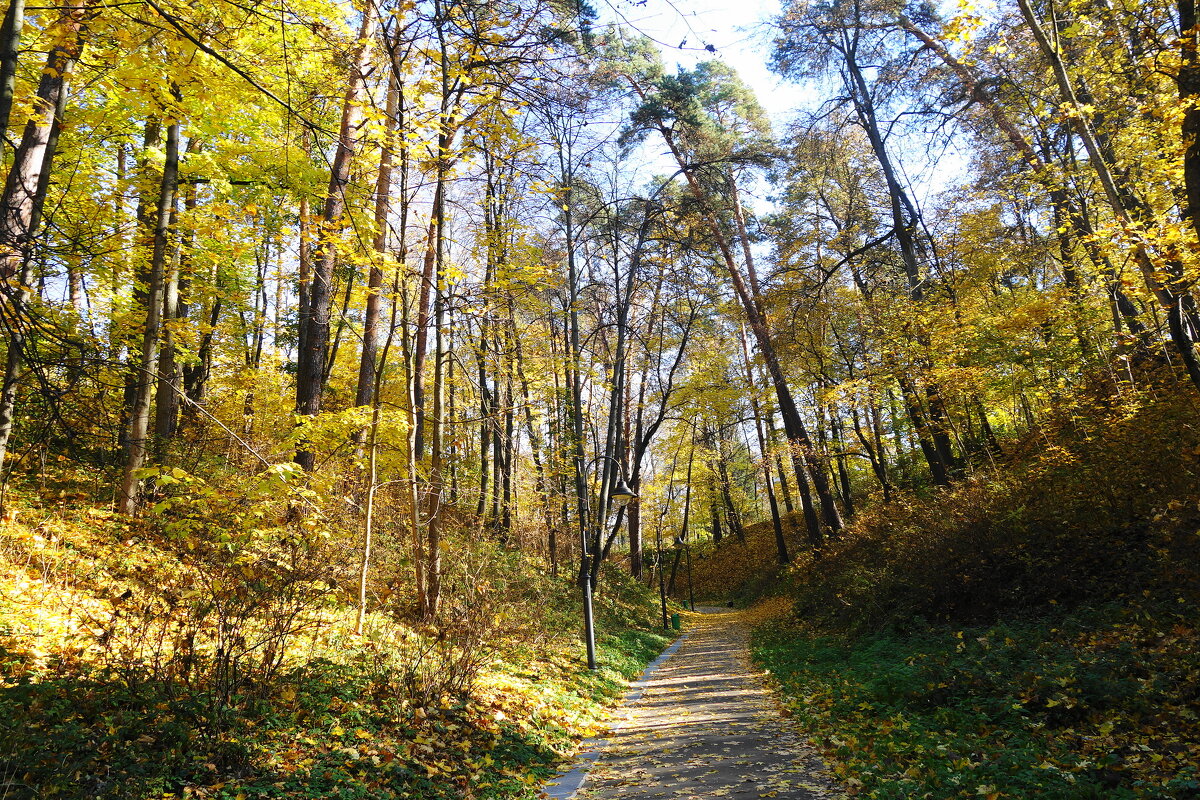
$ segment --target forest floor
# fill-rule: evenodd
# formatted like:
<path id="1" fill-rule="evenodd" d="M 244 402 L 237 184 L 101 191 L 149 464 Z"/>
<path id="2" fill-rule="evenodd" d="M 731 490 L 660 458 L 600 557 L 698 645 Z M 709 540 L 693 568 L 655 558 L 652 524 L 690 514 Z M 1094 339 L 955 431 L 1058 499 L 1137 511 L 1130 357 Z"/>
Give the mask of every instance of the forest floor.
<path id="1" fill-rule="evenodd" d="M 586 783 L 575 792 L 579 776 L 569 776 L 548 791 L 551 797 L 584 800 L 650 800 L 654 798 L 802 798 L 806 800 L 844 797 L 818 757 L 781 713 L 781 708 L 748 658 L 749 624 L 744 612 L 713 608 L 695 618 L 679 648 L 635 687 L 606 738 L 598 742 L 580 769 L 587 769 Z"/>
<path id="2" fill-rule="evenodd" d="M 44 486 L 9 486 L 7 519 L 0 520 L 0 800 L 119 800 L 169 798 L 332 800 L 463 800 L 532 800 L 582 739 L 597 733 L 633 678 L 670 642 L 658 623 L 658 595 L 614 568 L 606 568 L 595 602 L 598 670 L 585 668 L 578 593 L 568 579 L 550 577 L 541 562 L 510 550 L 458 543 L 442 562 L 460 592 L 468 577 L 488 587 L 467 616 L 456 610 L 454 628 L 415 625 L 399 593 L 367 618 L 363 636 L 353 634 L 355 585 L 334 561 L 315 603 L 298 607 L 302 621 L 286 639 L 286 658 L 268 674 L 247 656 L 226 670 L 214 656 L 212 632 L 232 623 L 248 638 L 276 610 L 279 586 L 217 547 L 230 530 L 214 527 L 191 539 L 166 533 L 158 516 L 129 520 L 102 506 L 68 474 Z M 379 549 L 380 576 L 402 576 L 405 564 L 393 550 Z M 176 630 L 192 631 L 197 647 L 174 647 Z M 352 538 L 335 529 L 333 546 L 350 553 Z M 447 588 L 447 605 L 464 602 Z"/>

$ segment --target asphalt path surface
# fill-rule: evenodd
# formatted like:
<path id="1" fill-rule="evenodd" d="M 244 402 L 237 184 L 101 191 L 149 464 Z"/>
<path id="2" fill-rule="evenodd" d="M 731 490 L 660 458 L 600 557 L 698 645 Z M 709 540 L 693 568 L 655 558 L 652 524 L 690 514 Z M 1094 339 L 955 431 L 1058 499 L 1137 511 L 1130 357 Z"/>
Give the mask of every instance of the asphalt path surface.
<path id="1" fill-rule="evenodd" d="M 681 641 L 634 685 L 604 738 L 587 743 L 574 770 L 546 788 L 548 796 L 557 800 L 688 800 L 695 798 L 725 798 L 821 799 L 845 797 L 814 752 L 781 714 L 778 704 L 748 659 L 748 629 L 738 613 L 727 609 L 701 609 L 710 612 L 696 618 Z"/>

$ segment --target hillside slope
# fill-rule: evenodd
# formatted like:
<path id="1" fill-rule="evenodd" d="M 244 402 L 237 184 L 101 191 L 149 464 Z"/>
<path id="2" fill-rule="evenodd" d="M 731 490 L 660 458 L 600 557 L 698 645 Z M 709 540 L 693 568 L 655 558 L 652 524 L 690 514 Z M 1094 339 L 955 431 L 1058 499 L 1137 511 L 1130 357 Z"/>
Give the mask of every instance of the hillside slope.
<path id="1" fill-rule="evenodd" d="M 284 797 L 367 798 L 534 797 L 537 786 L 581 737 L 592 733 L 629 678 L 660 650 L 667 640 L 642 623 L 655 620 L 652 594 L 613 571 L 606 574 L 597 602 L 601 669 L 587 672 L 578 635 L 578 602 L 566 578 L 551 579 L 541 563 L 484 543 L 456 543 L 447 596 L 457 609 L 441 627 L 414 623 L 398 596 L 368 616 L 363 636 L 354 635 L 353 587 L 327 580 L 347 546 L 299 548 L 287 564 L 270 561 L 261 550 L 209 547 L 223 538 L 210 529 L 203 540 L 171 534 L 157 517 L 134 523 L 90 502 L 90 494 L 65 476 L 41 490 L 18 492 L 0 531 L 0 794 L 6 798 Z M 383 546 L 380 569 L 403 569 Z M 319 560 L 322 571 L 306 573 Z"/>
<path id="2" fill-rule="evenodd" d="M 1200 796 L 1200 434 L 1191 394 L 1159 387 L 1123 401 L 1096 400 L 1059 409 L 1051 423 L 1019 442 L 1008 443 L 1005 462 L 940 492 L 873 506 L 859 515 L 841 538 L 781 570 L 774 565 L 769 525 L 750 529 L 747 543 L 726 542 L 696 564 L 697 589 L 707 596 L 735 596 L 749 602 L 771 593 L 775 618 L 757 631 L 755 657 L 776 679 L 791 710 L 854 791 L 868 797 L 1152 798 Z"/>

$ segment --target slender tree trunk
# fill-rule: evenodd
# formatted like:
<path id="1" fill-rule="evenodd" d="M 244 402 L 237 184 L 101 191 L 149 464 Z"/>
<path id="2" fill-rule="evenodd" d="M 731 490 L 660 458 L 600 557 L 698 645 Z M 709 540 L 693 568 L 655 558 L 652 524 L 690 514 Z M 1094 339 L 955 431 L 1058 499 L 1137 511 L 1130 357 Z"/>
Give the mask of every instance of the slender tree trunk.
<path id="1" fill-rule="evenodd" d="M 393 139 L 400 123 L 398 116 L 398 80 L 393 69 L 389 74 L 386 103 L 384 140 L 380 153 L 375 195 L 373 251 L 375 255 L 370 264 L 367 286 L 367 297 L 364 313 L 362 344 L 355 403 L 358 406 L 374 405 L 376 366 L 380 336 L 384 257 L 387 251 L 394 146 Z"/>
<path id="2" fill-rule="evenodd" d="M 641 252 L 652 221 L 654 207 L 646 203 L 623 289 L 621 285 L 619 271 L 614 276 L 617 304 L 616 345 L 611 370 L 611 380 L 598 509 L 596 513 L 594 551 L 599 551 L 601 529 L 610 512 L 611 491 L 621 477 L 622 466 L 624 422 L 622 410 L 625 403 L 627 332 L 630 305 L 640 264 Z M 591 566 L 591 579 L 594 587 L 598 578 L 599 564 L 598 558 Z"/>
<path id="3" fill-rule="evenodd" d="M 363 542 L 359 567 L 358 603 L 355 626 L 355 635 L 361 636 L 363 632 L 368 600 L 368 585 L 374 534 L 375 499 L 378 487 L 377 473 L 378 467 L 378 443 L 377 439 L 381 406 L 376 403 L 372 410 L 372 417 L 367 436 L 367 489 L 364 507 Z"/>
<path id="4" fill-rule="evenodd" d="M 412 548 L 412 561 L 414 573 L 414 590 L 418 608 L 423 615 L 428 605 L 425 575 L 425 546 L 421 528 L 420 479 L 416 454 L 416 404 L 414 389 L 416 384 L 414 343 L 408 332 L 410 323 L 409 302 L 406 296 L 403 303 L 404 313 L 402 343 L 405 353 L 404 361 L 406 396 L 405 408 L 407 424 L 405 450 L 407 520 Z M 403 258 L 398 270 L 404 267 Z"/>
<path id="5" fill-rule="evenodd" d="M 1018 5 L 1042 55 L 1049 63 L 1062 100 L 1073 112 L 1070 119 L 1089 156 L 1088 164 L 1096 175 L 1115 217 L 1132 238 L 1134 260 L 1142 274 L 1145 284 L 1167 313 L 1170 337 L 1194 386 L 1200 391 L 1200 362 L 1195 351 L 1187 320 L 1194 312 L 1194 305 L 1183 272 L 1183 266 L 1173 257 L 1164 258 L 1156 254 L 1140 229 L 1153 214 L 1128 185 L 1119 180 L 1113 166 L 1117 161 L 1111 149 L 1092 126 L 1090 113 L 1080 101 L 1060 48 L 1053 42 L 1027 0 L 1018 0 Z M 1183 73 L 1190 80 L 1192 67 L 1185 64 Z M 1184 31 L 1185 39 L 1195 36 L 1194 25 L 1191 31 Z M 1186 112 L 1183 126 L 1190 124 Z M 1190 45 L 1185 41 L 1181 44 L 1186 50 Z M 1052 19 L 1051 26 L 1058 24 Z"/>
<path id="6" fill-rule="evenodd" d="M 141 351 L 140 366 L 127 437 L 128 451 L 118 501 L 118 510 L 124 515 L 133 515 L 136 509 L 140 487 L 139 471 L 142 467 L 146 456 L 152 394 L 157 365 L 163 303 L 164 275 L 167 256 L 170 214 L 174 201 L 178 171 L 180 128 L 178 121 L 173 121 L 167 128 L 164 164 L 159 199 L 157 206 L 147 294 L 146 318 Z"/>
<path id="7" fill-rule="evenodd" d="M 430 216 L 418 304 L 415 352 L 415 395 L 417 406 L 417 425 L 416 438 L 418 459 L 423 457 L 425 448 L 424 375 L 430 316 L 430 298 L 434 292 L 437 278 L 436 267 L 438 243 L 442 241 L 444 233 L 438 229 L 437 214 Z M 448 59 L 442 26 L 441 10 L 435 11 L 437 35 L 441 54 L 442 69 L 438 132 L 433 205 L 435 209 L 445 207 L 446 177 L 453 162 L 449 152 L 457 131 L 455 119 L 457 99 L 452 95 Z M 440 0 L 434 4 L 437 9 L 441 9 Z"/>
<path id="8" fill-rule="evenodd" d="M 195 378 L 200 383 L 196 403 L 203 401 L 203 383 L 210 369 L 215 322 L 202 334 L 198 350 L 199 364 L 176 364 L 174 333 L 170 328 L 170 321 L 186 319 L 192 312 L 189 296 L 191 287 L 192 254 L 195 246 L 195 232 L 189 227 L 188 235 L 179 237 L 170 277 L 165 292 L 164 316 L 167 320 L 164 332 L 164 349 L 170 352 L 170 366 L 160 368 L 160 379 L 156 401 L 156 447 L 174 437 L 182 417 L 185 421 L 196 414 L 195 406 L 181 402 L 183 397 L 192 398 L 188 381 Z M 184 192 L 183 205 L 185 216 L 189 217 L 198 205 L 198 194 L 195 184 L 189 184 Z M 202 146 L 199 139 L 190 137 L 184 155 L 198 153 Z M 163 384 L 162 376 L 168 376 L 169 384 Z M 170 223 L 173 230 L 176 222 L 173 218 Z M 218 312 L 220 303 L 214 299 Z"/>
<path id="9" fill-rule="evenodd" d="M 436 619 L 439 613 L 441 580 L 442 497 L 444 490 L 444 457 L 445 431 L 444 420 L 445 368 L 447 355 L 444 351 L 444 300 L 442 294 L 441 262 L 444 244 L 440 240 L 437 247 L 439 265 L 437 273 L 438 279 L 434 302 L 434 347 L 433 386 L 429 477 L 427 490 L 426 559 L 425 573 L 426 589 L 422 617 L 427 620 Z M 444 208 L 440 206 L 434 211 L 438 217 L 439 241 L 443 230 Z"/>
<path id="10" fill-rule="evenodd" d="M 303 353 L 308 352 L 306 339 L 308 328 L 303 319 L 309 304 L 312 273 L 312 218 L 308 197 L 302 196 L 298 205 L 298 231 L 299 235 L 297 268 L 298 272 L 297 323 L 297 367 Z M 306 127 L 304 139 L 306 153 L 308 135 Z"/>
<path id="11" fill-rule="evenodd" d="M 851 402 L 850 410 L 852 425 L 856 436 L 866 452 L 874 474 L 881 487 L 884 502 L 888 503 L 891 499 L 891 488 L 886 465 L 885 454 L 882 447 L 882 442 L 877 439 L 873 442 L 866 436 L 862 426 L 857 407 Z"/>
<path id="12" fill-rule="evenodd" d="M 897 373 L 897 382 L 900 388 L 904 406 L 911 422 L 921 450 L 929 466 L 933 481 L 936 485 L 949 485 L 949 474 L 943 461 L 939 456 L 936 446 L 930 432 L 930 426 L 926 419 L 924 410 L 916 390 L 908 376 L 902 373 Z"/>
<path id="13" fill-rule="evenodd" d="M 165 275 L 163 291 L 162 332 L 157 372 L 154 429 L 154 449 L 156 457 L 161 461 L 167 447 L 177 428 L 179 407 L 177 390 L 179 369 L 176 360 L 176 346 L 174 325 L 180 314 L 179 290 L 181 265 L 177 251 Z M 175 230 L 178 216 L 176 204 L 174 198 L 167 230 Z"/>
<path id="14" fill-rule="evenodd" d="M 265 339 L 268 300 L 267 289 L 267 273 L 270 260 L 270 236 L 264 239 L 257 261 L 253 325 L 247 326 L 243 320 L 243 326 L 248 328 L 248 343 L 244 358 L 244 368 L 247 374 L 256 375 L 260 369 Z M 256 418 L 256 383 L 252 380 L 243 398 L 243 436 L 249 438 L 253 435 Z"/>
<path id="15" fill-rule="evenodd" d="M 684 511 L 681 526 L 680 538 L 685 542 L 689 540 L 691 503 L 692 491 L 692 479 L 695 449 L 694 437 L 689 444 L 689 455 L 685 489 Z"/>
<path id="16" fill-rule="evenodd" d="M 732 498 L 731 487 L 731 482 L 728 470 L 728 466 L 718 438 L 717 451 L 717 463 L 722 497 L 726 512 L 727 525 L 740 542 L 745 543 L 746 539 L 744 529 L 738 512 Z"/>
<path id="17" fill-rule="evenodd" d="M 511 337 L 514 347 L 515 368 L 521 395 L 526 427 L 529 435 L 530 450 L 535 470 L 535 487 L 538 494 L 538 502 L 546 527 L 548 548 L 552 575 L 557 573 L 557 532 L 552 511 L 552 500 L 551 485 L 547 475 L 547 464 L 543 456 L 543 444 L 540 430 L 534 418 L 530 391 L 524 368 L 523 350 L 520 337 L 515 328 L 515 310 L 510 296 L 509 323 L 513 326 Z M 553 452 L 552 446 L 549 452 Z"/>
<path id="18" fill-rule="evenodd" d="M 842 418 L 835 408 L 832 408 L 830 417 L 831 433 L 838 449 L 836 460 L 839 481 L 842 486 L 842 492 L 846 515 L 851 518 L 855 513 L 855 505 L 851 487 L 848 463 L 848 457 L 846 452 L 847 444 L 844 433 L 844 426 Z"/>
<path id="19" fill-rule="evenodd" d="M 443 516 L 441 507 L 444 488 L 444 436 L 445 358 L 443 333 L 445 317 L 444 281 L 446 228 L 445 191 L 439 191 L 433 211 L 434 245 L 434 287 L 433 311 L 434 345 L 432 424 L 430 448 L 431 452 L 427 497 L 428 516 L 426 530 L 426 562 L 425 573 L 426 591 L 421 611 L 423 619 L 434 620 L 439 615 L 441 580 L 441 527 Z M 443 27 L 443 8 L 441 0 L 434 0 L 435 25 L 439 46 L 442 108 L 439 117 L 439 153 L 436 165 L 436 183 L 440 190 L 445 184 L 447 165 L 444 157 L 450 141 L 444 139 L 452 124 L 447 115 L 450 76 Z M 420 424 L 418 420 L 418 449 L 416 456 L 420 455 Z M 418 338 L 422 329 L 418 319 Z"/>
<path id="20" fill-rule="evenodd" d="M 640 579 L 643 569 L 643 536 L 641 522 L 641 508 L 640 497 L 632 499 L 628 520 L 630 571 L 632 577 Z M 644 423 L 643 414 L 645 407 L 646 373 L 644 369 L 639 376 L 638 400 L 636 407 L 636 423 L 631 440 L 627 430 L 626 439 L 638 446 L 648 441 L 644 436 Z M 636 453 L 631 478 L 631 487 L 640 494 L 640 457 Z M 625 413 L 629 414 L 629 405 L 627 401 Z M 655 304 L 657 304 L 658 294 L 656 289 Z"/>
<path id="21" fill-rule="evenodd" d="M 773 459 L 784 503 L 784 508 L 789 515 L 794 513 L 794 507 L 792 493 L 783 461 L 776 450 L 778 443 L 777 431 L 774 422 L 773 411 L 768 409 L 765 413 L 765 426 L 769 445 L 774 454 Z"/>
<path id="22" fill-rule="evenodd" d="M 388 356 L 394 341 L 397 323 L 399 299 L 392 303 L 390 324 L 381 352 L 371 362 L 372 369 L 370 395 L 372 415 L 367 434 L 367 478 L 368 482 L 364 518 L 363 543 L 359 573 L 359 592 L 355 631 L 356 635 L 362 635 L 367 606 L 368 583 L 374 535 L 375 498 L 379 487 L 378 478 L 378 436 L 380 428 L 382 405 L 381 393 Z M 399 284 L 403 263 L 397 266 L 394 284 Z M 393 294 L 398 294 L 399 285 L 395 285 Z M 377 251 L 381 257 L 383 251 Z"/>
<path id="23" fill-rule="evenodd" d="M 327 385 L 335 365 L 342 338 L 348 323 L 349 309 L 353 294 L 355 273 L 351 272 L 346 276 L 340 312 L 337 317 L 337 323 L 332 340 L 328 348 L 328 352 L 325 362 L 324 372 L 321 379 L 322 386 Z"/>
<path id="24" fill-rule="evenodd" d="M 514 455 L 515 421 L 513 405 L 513 382 L 510 362 L 506 371 L 505 382 L 503 467 L 501 517 L 499 521 L 500 542 L 508 543 L 512 527 L 512 513 L 514 505 Z"/>
<path id="25" fill-rule="evenodd" d="M 338 138 L 331 166 L 330 178 L 321 220 L 322 226 L 312 258 L 312 272 L 306 305 L 300 309 L 300 320 L 302 348 L 298 355 L 296 387 L 296 414 L 303 416 L 314 416 L 319 412 L 325 380 L 330 330 L 330 316 L 336 254 L 333 235 L 345 211 L 345 196 L 349 183 L 351 166 L 358 143 L 359 98 L 368 66 L 369 38 L 373 17 L 363 13 L 356 52 L 345 92 Z M 296 451 L 296 461 L 308 472 L 315 468 L 315 455 L 303 441 Z"/>
<path id="26" fill-rule="evenodd" d="M 436 216 L 431 214 L 427 235 L 426 251 L 423 263 L 417 309 L 417 313 L 414 358 L 414 397 L 416 405 L 416 440 L 418 460 L 424 455 L 425 425 L 424 402 L 424 376 L 428 338 L 431 302 L 436 275 L 436 250 L 439 233 L 436 228 Z M 435 185 L 432 207 L 437 208 L 441 205 L 444 190 L 443 179 L 437 178 Z"/>
<path id="27" fill-rule="evenodd" d="M 491 504 L 489 514 L 490 527 L 493 534 L 497 533 L 501 511 L 501 496 L 504 468 L 504 445 L 501 420 L 504 401 L 500 370 L 501 345 L 498 331 L 493 330 L 492 347 L 497 363 L 493 377 L 492 412 L 489 421 L 492 427 L 491 475 L 492 491 L 490 498 Z"/>
<path id="28" fill-rule="evenodd" d="M 477 351 L 478 380 L 480 396 L 479 449 L 479 495 L 476 508 L 476 515 L 486 528 L 486 515 L 489 510 L 489 480 L 490 476 L 489 457 L 491 449 L 492 413 L 492 394 L 488 384 L 487 359 L 488 339 L 486 313 L 480 321 L 481 332 L 479 347 Z"/>
<path id="29" fill-rule="evenodd" d="M 77 254 L 71 254 L 64 258 L 67 274 L 69 301 L 80 321 L 85 323 L 90 330 L 92 323 L 88 318 L 88 304 L 82 266 L 82 258 Z"/>
<path id="30" fill-rule="evenodd" d="M 208 379 L 211 373 L 213 358 L 213 344 L 223 305 L 222 298 L 217 296 L 207 314 L 207 328 L 201 336 L 195 362 L 184 365 L 183 372 L 184 389 L 189 401 L 185 409 L 203 405 L 205 401 Z"/>
<path id="31" fill-rule="evenodd" d="M 714 544 L 719 544 L 723 536 L 720 511 L 720 488 L 717 484 L 718 480 L 714 474 L 712 481 L 710 497 L 711 536 Z"/>
<path id="32" fill-rule="evenodd" d="M 579 276 L 576 258 L 575 233 L 573 223 L 573 174 L 570 164 L 570 154 L 563 151 L 569 144 L 560 142 L 559 151 L 564 233 L 568 272 L 568 297 L 564 330 L 565 350 L 564 360 L 568 384 L 569 444 L 574 476 L 576 503 L 576 520 L 580 535 L 580 562 L 577 580 L 584 593 L 585 606 L 591 602 L 591 560 L 598 558 L 598 553 L 592 551 L 588 533 L 590 526 L 589 496 L 586 478 L 587 463 L 584 448 L 584 410 L 582 402 L 582 388 L 579 367 L 581 360 L 581 339 L 578 315 L 579 299 Z M 590 608 L 585 613 L 590 616 Z"/>
<path id="33" fill-rule="evenodd" d="M 548 478 L 552 480 L 559 499 L 557 511 L 563 533 L 571 530 L 570 509 L 570 478 L 563 462 L 570 457 L 569 445 L 572 438 L 568 432 L 570 403 L 569 396 L 569 369 L 566 362 L 566 334 L 564 329 L 562 351 L 558 346 L 558 333 L 557 314 L 551 303 L 547 317 L 554 389 L 552 414 L 548 430 L 547 464 Z M 574 538 L 568 535 L 565 539 L 567 560 L 574 556 Z M 556 554 L 552 564 L 558 564 Z"/>
<path id="34" fill-rule="evenodd" d="M 154 215 L 161 188 L 161 175 L 151 154 L 162 147 L 163 131 L 161 121 L 152 115 L 144 122 L 142 144 L 136 163 L 137 202 L 135 209 L 136 230 L 129 254 L 131 278 L 131 294 L 134 307 L 144 317 L 148 303 L 149 261 L 145 256 L 152 250 L 155 221 Z M 118 445 L 125 453 L 128 449 L 127 437 L 139 379 L 140 366 L 137 361 L 140 346 L 135 333 L 121 331 L 126 356 L 122 410 L 119 424 Z"/>

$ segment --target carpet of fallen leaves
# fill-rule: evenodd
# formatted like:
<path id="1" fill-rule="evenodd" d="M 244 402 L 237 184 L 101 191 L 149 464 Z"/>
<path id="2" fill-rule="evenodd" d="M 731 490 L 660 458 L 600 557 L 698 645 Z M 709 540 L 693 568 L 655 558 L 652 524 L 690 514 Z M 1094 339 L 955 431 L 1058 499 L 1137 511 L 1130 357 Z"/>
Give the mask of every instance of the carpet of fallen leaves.
<path id="1" fill-rule="evenodd" d="M 759 629 L 754 654 L 779 683 L 788 708 L 823 751 L 838 776 L 859 796 L 875 798 L 1195 798 L 1200 796 L 1200 618 L 1196 609 L 1147 602 L 1077 610 L 1053 619 L 910 635 L 872 634 L 852 638 L 812 635 L 792 624 L 774 623 Z"/>
<path id="2" fill-rule="evenodd" d="M 650 675 L 637 695 L 622 708 L 620 718 L 597 748 L 599 758 L 578 796 L 584 800 L 700 800 L 710 798 L 783 798 L 811 800 L 844 800 L 845 796 L 793 726 L 783 720 L 773 695 L 751 666 L 746 652 L 748 612 L 692 615 L 688 635 L 677 652 Z"/>
<path id="3" fill-rule="evenodd" d="M 537 640 L 499 649 L 469 693 L 417 701 L 344 637 L 337 648 L 306 642 L 303 658 L 289 659 L 271 682 L 219 701 L 206 685 L 166 680 L 130 666 L 117 669 L 100 657 L 115 621 L 122 619 L 123 588 L 148 583 L 170 560 L 138 527 L 105 510 L 89 507 L 86 496 L 53 496 L 0 523 L 0 796 L 10 800 L 26 798 L 382 798 L 531 798 L 580 739 L 594 733 L 633 676 L 666 645 L 666 637 L 637 627 L 637 620 L 654 621 L 656 597 L 635 584 L 607 590 L 598 599 L 600 670 L 588 672 L 574 625 L 560 625 Z M 334 605 L 327 612 L 335 619 L 347 610 Z"/>

